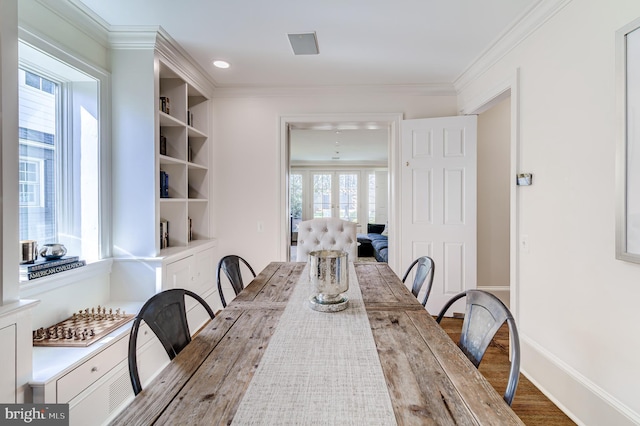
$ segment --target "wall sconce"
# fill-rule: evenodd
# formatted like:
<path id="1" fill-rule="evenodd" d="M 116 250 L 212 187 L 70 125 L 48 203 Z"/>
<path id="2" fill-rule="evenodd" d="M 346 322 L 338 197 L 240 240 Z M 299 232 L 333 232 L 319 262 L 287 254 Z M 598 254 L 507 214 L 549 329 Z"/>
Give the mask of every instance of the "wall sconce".
<path id="1" fill-rule="evenodd" d="M 522 173 L 517 175 L 517 185 L 520 186 L 530 186 L 532 183 L 532 174 L 530 173 Z"/>

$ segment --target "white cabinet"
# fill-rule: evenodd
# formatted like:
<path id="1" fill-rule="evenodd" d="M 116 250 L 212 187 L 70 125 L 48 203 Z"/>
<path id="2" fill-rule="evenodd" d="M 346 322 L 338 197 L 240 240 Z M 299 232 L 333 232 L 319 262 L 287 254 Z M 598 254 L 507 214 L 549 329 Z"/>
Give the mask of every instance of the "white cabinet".
<path id="1" fill-rule="evenodd" d="M 34 403 L 68 403 L 70 412 L 70 425 L 84 426 L 90 424 L 105 424 L 128 404 L 134 397 L 128 371 L 128 345 L 131 323 L 128 323 L 93 345 L 86 348 L 64 348 L 38 347 L 34 348 L 34 379 L 31 383 Z M 144 388 L 169 362 L 169 358 L 161 344 L 147 325 L 143 324 L 140 328 L 137 341 L 139 374 Z M 196 306 L 190 306 L 187 311 L 188 320 L 193 335 L 203 325 L 208 318 L 204 310 Z M 212 290 L 204 299 L 210 304 L 214 303 L 218 293 Z"/>
<path id="2" fill-rule="evenodd" d="M 14 367 L 16 363 L 16 327 L 14 323 L 1 329 L 0 330 L 0 341 L 3 342 L 3 349 L 0 353 L 0 366 L 7 366 Z M 15 402 L 16 396 L 16 377 L 15 370 L 3 372 L 0 376 L 0 401 L 7 403 L 10 402 Z"/>
<path id="3" fill-rule="evenodd" d="M 163 290 L 171 288 L 184 288 L 195 292 L 206 300 L 214 312 L 222 309 L 221 303 L 217 294 L 217 289 L 215 281 L 215 266 L 217 263 L 215 246 L 206 246 L 199 250 L 191 250 L 189 255 L 176 259 L 167 262 L 164 268 Z M 190 327 L 199 326 L 207 319 L 201 317 L 189 322 Z M 187 298 L 187 308 L 189 309 L 194 306 L 196 302 L 191 298 Z"/>

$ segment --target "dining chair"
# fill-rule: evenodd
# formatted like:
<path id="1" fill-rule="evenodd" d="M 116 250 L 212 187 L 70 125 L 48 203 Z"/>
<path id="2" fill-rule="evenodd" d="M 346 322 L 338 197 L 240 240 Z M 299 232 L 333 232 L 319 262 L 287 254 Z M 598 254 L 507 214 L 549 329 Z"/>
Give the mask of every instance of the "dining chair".
<path id="1" fill-rule="evenodd" d="M 135 396 L 142 391 L 142 385 L 139 377 L 137 361 L 137 339 L 140 326 L 143 320 L 155 334 L 163 346 L 171 361 L 191 342 L 191 334 L 188 326 L 185 302 L 185 296 L 190 296 L 200 303 L 213 320 L 215 314 L 205 300 L 194 292 L 184 289 L 177 288 L 163 291 L 152 296 L 142 307 L 135 318 L 130 333 L 128 353 L 128 359 L 130 378 Z"/>
<path id="2" fill-rule="evenodd" d="M 519 337 L 514 318 L 508 308 L 493 294 L 479 290 L 467 290 L 452 297 L 441 310 L 436 320 L 439 324 L 444 315 L 454 302 L 466 296 L 466 309 L 460 339 L 458 345 L 474 366 L 478 367 L 491 341 L 498 330 L 506 320 L 508 325 L 511 342 L 511 363 L 506 390 L 504 394 L 504 399 L 510 406 L 514 397 L 519 378 L 520 360 L 520 350 Z"/>
<path id="3" fill-rule="evenodd" d="M 240 262 L 242 262 L 256 278 L 256 274 L 250 264 L 242 257 L 235 255 L 227 255 L 220 259 L 217 268 L 216 277 L 218 290 L 223 308 L 227 306 L 222 287 L 220 272 L 223 271 L 228 279 L 236 296 L 244 287 Z"/>
<path id="4" fill-rule="evenodd" d="M 306 261 L 309 253 L 318 250 L 341 250 L 348 253 L 348 260 L 351 262 L 357 260 L 357 250 L 356 223 L 336 218 L 318 218 L 300 222 L 298 229 L 298 235 L 296 259 L 299 262 Z"/>
<path id="5" fill-rule="evenodd" d="M 430 293 L 433 282 L 435 271 L 435 264 L 432 258 L 428 256 L 422 256 L 413 261 L 406 271 L 401 281 L 405 283 L 411 271 L 415 266 L 415 274 L 411 291 L 413 295 L 417 298 L 427 278 L 429 278 L 421 304 L 425 306 Z"/>

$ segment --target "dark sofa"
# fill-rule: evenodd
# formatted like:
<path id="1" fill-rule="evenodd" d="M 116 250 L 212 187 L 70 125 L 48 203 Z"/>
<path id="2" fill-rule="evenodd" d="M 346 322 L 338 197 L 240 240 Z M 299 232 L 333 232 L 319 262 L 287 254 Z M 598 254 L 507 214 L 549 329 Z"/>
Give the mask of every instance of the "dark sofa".
<path id="1" fill-rule="evenodd" d="M 378 262 L 388 262 L 388 237 L 382 234 L 385 228 L 385 224 L 368 224 L 367 234 L 358 234 L 357 237 L 359 243 L 358 250 L 358 257 L 375 257 Z"/>

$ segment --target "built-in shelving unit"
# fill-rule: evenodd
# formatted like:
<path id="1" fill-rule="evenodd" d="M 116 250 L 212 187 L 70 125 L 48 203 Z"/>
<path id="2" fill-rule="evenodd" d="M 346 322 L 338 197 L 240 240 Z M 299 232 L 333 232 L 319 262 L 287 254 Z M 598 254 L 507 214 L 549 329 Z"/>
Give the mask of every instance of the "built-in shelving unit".
<path id="1" fill-rule="evenodd" d="M 166 289 L 178 287 L 196 291 L 215 310 L 222 308 L 215 284 L 215 266 L 217 262 L 217 243 L 212 235 L 210 166 L 212 151 L 210 107 L 213 87 L 202 71 L 163 30 L 135 31 L 124 28 L 110 31 L 111 53 L 111 170 L 111 237 L 113 258 L 105 287 L 99 287 L 93 282 L 91 291 L 102 291 L 105 299 L 98 302 L 103 306 L 127 306 L 127 312 L 133 312 L 155 293 Z M 127 367 L 128 327 L 123 326 L 94 346 L 82 351 L 69 351 L 64 348 L 39 348 L 35 349 L 31 385 L 34 403 L 69 403 L 71 425 L 106 423 L 133 398 Z M 139 359 L 147 371 L 143 380 L 148 382 L 168 361 L 165 352 L 149 331 L 139 343 Z M 204 324 L 209 316 L 200 308 L 188 303 L 187 313 L 193 333 Z M 169 222 L 169 247 L 161 248 L 160 224 L 163 220 Z M 164 198 L 160 186 L 160 171 L 169 174 L 168 196 Z M 162 111 L 161 96 L 169 99 L 169 110 Z M 0 334 L 10 339 L 13 334 L 11 329 Z"/>
<path id="2" fill-rule="evenodd" d="M 208 172 L 209 158 L 209 99 L 196 88 L 180 77 L 167 65 L 159 61 L 159 103 L 158 115 L 159 131 L 158 148 L 159 170 L 168 174 L 168 197 L 159 197 L 159 206 L 160 220 L 166 220 L 169 224 L 169 247 L 188 246 L 192 240 L 209 239 L 209 176 Z M 163 103 L 160 99 L 168 100 L 168 108 L 162 109 Z M 161 140 L 166 149 L 160 150 Z"/>
<path id="3" fill-rule="evenodd" d="M 131 49 L 125 46 L 130 41 L 128 32 L 117 37 L 118 45 L 113 51 L 114 94 L 113 99 L 113 118 L 115 123 L 113 135 L 114 189 L 113 241 L 114 257 L 126 257 L 163 258 L 212 239 L 210 166 L 211 162 L 211 100 L 213 87 L 200 70 L 182 56 L 183 52 L 161 31 L 145 40 L 153 40 L 148 49 Z M 168 222 L 168 248 L 162 244 L 161 225 Z M 161 185 L 168 180 L 168 191 L 162 191 Z M 162 172 L 168 176 L 166 180 L 161 178 Z"/>

